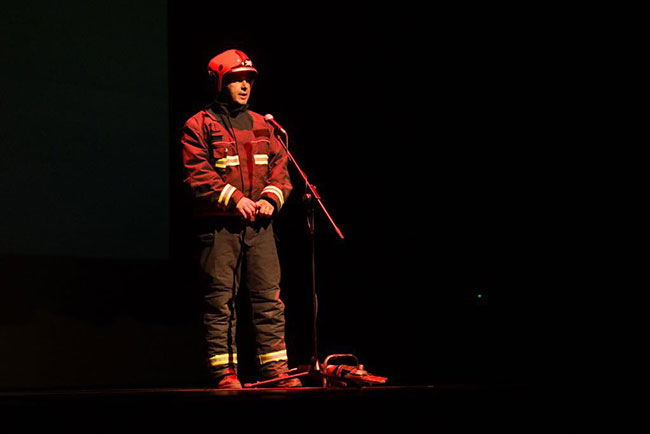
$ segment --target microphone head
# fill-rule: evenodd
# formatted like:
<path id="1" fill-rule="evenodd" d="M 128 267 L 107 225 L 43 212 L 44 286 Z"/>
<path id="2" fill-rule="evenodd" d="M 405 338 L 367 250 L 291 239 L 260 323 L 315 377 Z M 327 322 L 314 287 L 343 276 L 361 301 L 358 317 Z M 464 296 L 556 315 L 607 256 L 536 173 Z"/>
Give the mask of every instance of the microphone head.
<path id="1" fill-rule="evenodd" d="M 266 114 L 264 117 L 265 120 L 269 121 L 274 119 L 274 117 L 270 114 Z"/>

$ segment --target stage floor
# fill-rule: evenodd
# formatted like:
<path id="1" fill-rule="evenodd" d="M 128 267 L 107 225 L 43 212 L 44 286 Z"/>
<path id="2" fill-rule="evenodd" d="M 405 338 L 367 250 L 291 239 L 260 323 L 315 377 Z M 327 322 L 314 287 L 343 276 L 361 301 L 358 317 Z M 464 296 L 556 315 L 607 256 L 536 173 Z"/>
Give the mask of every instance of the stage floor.
<path id="1" fill-rule="evenodd" d="M 494 426 L 503 429 L 531 428 L 531 392 L 529 387 L 520 385 L 424 385 L 420 386 L 379 386 L 356 388 L 315 388 L 279 389 L 275 388 L 232 390 L 224 390 L 193 388 L 159 388 L 19 391 L 0 393 L 0 409 L 4 416 L 15 416 L 27 428 L 19 432 L 28 432 L 31 425 L 47 421 L 48 425 L 89 429 L 89 432 L 121 430 L 160 430 L 174 432 L 205 432 L 227 427 L 240 432 L 252 432 L 264 429 L 268 432 L 296 432 L 305 430 L 351 432 L 357 429 L 399 427 L 410 432 L 423 432 L 426 427 L 446 427 L 465 428 Z"/>

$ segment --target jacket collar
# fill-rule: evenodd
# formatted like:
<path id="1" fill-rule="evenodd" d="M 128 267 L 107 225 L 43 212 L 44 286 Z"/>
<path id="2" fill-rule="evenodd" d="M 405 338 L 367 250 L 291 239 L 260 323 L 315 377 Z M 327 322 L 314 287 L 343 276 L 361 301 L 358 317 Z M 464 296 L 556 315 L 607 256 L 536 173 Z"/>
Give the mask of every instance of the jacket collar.
<path id="1" fill-rule="evenodd" d="M 243 105 L 232 101 L 228 98 L 227 100 L 219 95 L 208 107 L 214 113 L 218 115 L 225 115 L 231 118 L 235 118 L 240 114 L 245 112 L 248 110 L 249 104 L 248 103 Z"/>

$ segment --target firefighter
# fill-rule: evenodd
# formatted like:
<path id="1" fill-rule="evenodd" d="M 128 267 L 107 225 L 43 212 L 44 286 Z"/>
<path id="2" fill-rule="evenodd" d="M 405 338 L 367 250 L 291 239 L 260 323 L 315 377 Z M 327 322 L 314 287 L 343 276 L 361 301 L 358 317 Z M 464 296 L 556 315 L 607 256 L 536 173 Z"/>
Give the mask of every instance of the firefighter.
<path id="1" fill-rule="evenodd" d="M 241 282 L 245 282 L 250 294 L 258 363 L 263 380 L 286 376 L 288 365 L 285 337 L 284 305 L 280 298 L 280 266 L 273 231 L 272 219 L 281 209 L 292 189 L 287 166 L 287 154 L 263 116 L 248 109 L 253 83 L 259 73 L 247 55 L 238 50 L 228 50 L 212 58 L 208 65 L 208 73 L 214 82 L 216 97 L 211 104 L 191 117 L 184 125 L 181 141 L 183 150 L 184 181 L 192 192 L 195 233 L 200 244 L 198 255 L 206 308 L 204 317 L 209 365 L 218 388 L 242 389 L 237 373 L 236 322 L 235 300 Z M 299 379 L 287 379 L 274 383 L 275 387 L 301 387 Z"/>

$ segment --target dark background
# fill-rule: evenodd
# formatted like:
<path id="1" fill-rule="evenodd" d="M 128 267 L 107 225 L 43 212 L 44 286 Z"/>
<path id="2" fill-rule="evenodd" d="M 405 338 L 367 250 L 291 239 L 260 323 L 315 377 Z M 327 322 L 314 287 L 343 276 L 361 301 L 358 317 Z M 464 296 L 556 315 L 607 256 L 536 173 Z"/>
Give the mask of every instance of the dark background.
<path id="1" fill-rule="evenodd" d="M 536 379 L 541 365 L 535 306 L 547 284 L 545 276 L 558 265 L 546 249 L 555 211 L 545 206 L 546 121 L 550 122 L 544 99 L 546 74 L 553 74 L 553 66 L 538 60 L 544 56 L 545 34 L 534 31 L 535 17 L 523 11 L 515 21 L 498 10 L 434 10 L 425 14 L 417 6 L 325 6 L 284 10 L 173 1 L 54 6 L 33 2 L 8 8 L 2 28 L 3 51 L 12 59 L 3 69 L 1 222 L 0 388 L 208 386 L 201 327 L 201 293 L 197 290 L 186 194 L 182 181 L 179 138 L 184 121 L 211 100 L 205 70 L 209 59 L 225 49 L 239 48 L 249 55 L 260 72 L 251 101 L 253 111 L 273 114 L 290 134 L 290 147 L 346 237 L 339 241 L 322 214 L 317 215 L 317 288 L 319 295 L 319 355 L 354 352 L 371 373 L 389 377 L 391 384 L 473 383 L 522 383 Z M 311 312 L 308 238 L 300 196 L 304 189 L 292 168 L 295 190 L 275 223 L 283 266 L 283 298 L 287 307 L 287 337 L 292 364 L 306 364 L 311 354 Z M 244 380 L 255 378 L 248 314 L 242 303 L 240 357 Z"/>

